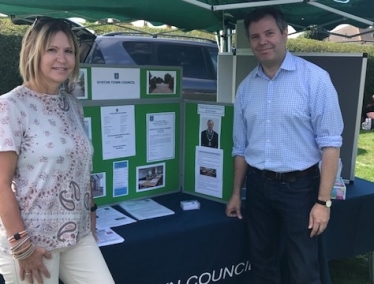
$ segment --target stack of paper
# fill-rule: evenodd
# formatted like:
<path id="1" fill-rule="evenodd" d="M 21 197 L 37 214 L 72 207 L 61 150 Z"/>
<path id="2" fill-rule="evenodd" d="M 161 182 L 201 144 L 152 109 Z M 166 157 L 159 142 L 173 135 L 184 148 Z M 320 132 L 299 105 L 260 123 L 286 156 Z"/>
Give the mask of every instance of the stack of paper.
<path id="1" fill-rule="evenodd" d="M 96 231 L 98 241 L 97 243 L 99 247 L 109 245 L 120 243 L 124 242 L 124 238 L 123 238 L 112 230 L 113 229 L 107 228 L 103 228 L 105 229 L 97 230 Z"/>
<path id="2" fill-rule="evenodd" d="M 129 217 L 109 206 L 105 206 L 103 207 L 99 207 L 96 212 L 96 232 L 98 240 L 98 246 L 102 246 L 120 243 L 124 241 L 124 239 L 110 228 L 128 224 L 132 223 L 137 221 L 134 219 Z"/>
<path id="3" fill-rule="evenodd" d="M 141 220 L 159 217 L 174 214 L 174 211 L 173 211 L 158 203 L 151 199 L 143 199 L 141 200 L 136 200 L 124 201 L 119 204 L 120 206 L 136 219 Z"/>
<path id="4" fill-rule="evenodd" d="M 115 227 L 128 224 L 129 224 L 137 221 L 127 216 L 115 209 L 109 206 L 104 206 L 106 207 L 101 207 L 97 209 L 96 213 L 97 217 L 96 222 L 96 227 L 97 229 L 101 229 Z"/>

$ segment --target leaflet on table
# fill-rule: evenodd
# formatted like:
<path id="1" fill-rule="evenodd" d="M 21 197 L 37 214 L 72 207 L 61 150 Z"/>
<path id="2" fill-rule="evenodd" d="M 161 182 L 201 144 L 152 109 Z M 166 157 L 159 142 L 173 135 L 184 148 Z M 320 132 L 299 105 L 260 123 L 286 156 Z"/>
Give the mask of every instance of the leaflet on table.
<path id="1" fill-rule="evenodd" d="M 109 228 L 106 228 L 102 229 L 96 230 L 96 234 L 98 239 L 97 243 L 99 247 L 104 246 L 121 243 L 124 242 L 124 238 L 123 238 L 111 229 Z"/>
<path id="2" fill-rule="evenodd" d="M 331 195 L 331 199 L 335 199 L 344 200 L 346 199 L 346 186 L 343 179 L 341 177 L 337 177 L 335 181 Z"/>
<path id="3" fill-rule="evenodd" d="M 129 224 L 137 221 L 134 219 L 129 217 L 115 209 L 109 206 L 105 206 L 103 207 L 99 207 L 96 212 L 97 219 L 96 220 L 96 227 L 97 229 L 101 229 L 119 226 Z"/>
<path id="4" fill-rule="evenodd" d="M 154 218 L 173 214 L 175 212 L 158 203 L 151 199 L 142 199 L 140 200 L 134 200 L 124 201 L 119 204 L 119 205 L 131 215 L 135 218 L 139 220 Z"/>

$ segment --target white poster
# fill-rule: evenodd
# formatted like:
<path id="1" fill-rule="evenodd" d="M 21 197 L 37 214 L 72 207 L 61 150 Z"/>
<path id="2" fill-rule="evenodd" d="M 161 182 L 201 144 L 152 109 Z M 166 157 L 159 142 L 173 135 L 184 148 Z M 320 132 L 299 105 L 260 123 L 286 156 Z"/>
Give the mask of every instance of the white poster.
<path id="1" fill-rule="evenodd" d="M 92 100 L 101 100 L 124 99 L 133 99 L 140 98 L 140 68 L 119 68 L 97 67 L 91 67 L 92 91 Z"/>
<path id="2" fill-rule="evenodd" d="M 125 106 L 117 106 L 101 107 L 101 118 L 102 140 L 103 161 L 104 160 L 133 156 L 135 155 L 135 113 L 133 105 L 127 105 Z"/>
<path id="3" fill-rule="evenodd" d="M 197 146 L 195 155 L 196 159 L 195 166 L 195 191 L 203 194 L 219 198 L 222 198 L 223 190 L 222 180 L 223 166 L 223 153 L 222 149 L 218 149 L 206 147 Z"/>
<path id="4" fill-rule="evenodd" d="M 198 104 L 198 114 L 200 114 L 208 116 L 212 115 L 215 116 L 225 116 L 225 107 L 220 105 L 214 105 Z"/>
<path id="5" fill-rule="evenodd" d="M 159 161 L 162 160 L 173 159 L 175 156 L 175 112 L 170 112 L 168 113 L 154 113 L 146 115 L 147 127 L 147 162 Z"/>

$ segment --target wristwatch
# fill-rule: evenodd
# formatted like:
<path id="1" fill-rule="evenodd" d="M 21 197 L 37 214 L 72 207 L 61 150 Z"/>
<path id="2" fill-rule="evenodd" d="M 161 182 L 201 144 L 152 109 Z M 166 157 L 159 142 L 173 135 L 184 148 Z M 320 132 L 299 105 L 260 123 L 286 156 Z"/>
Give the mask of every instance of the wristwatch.
<path id="1" fill-rule="evenodd" d="M 332 204 L 332 201 L 331 200 L 325 201 L 324 201 L 317 199 L 316 203 L 322 205 L 327 206 L 325 207 L 330 208 Z"/>

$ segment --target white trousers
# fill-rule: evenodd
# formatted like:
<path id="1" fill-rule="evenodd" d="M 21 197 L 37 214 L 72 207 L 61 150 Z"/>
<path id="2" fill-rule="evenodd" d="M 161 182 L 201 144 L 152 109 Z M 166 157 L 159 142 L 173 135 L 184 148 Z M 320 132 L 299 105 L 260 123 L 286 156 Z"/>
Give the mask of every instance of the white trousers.
<path id="1" fill-rule="evenodd" d="M 44 258 L 43 260 L 51 276 L 49 279 L 43 276 L 43 284 L 59 284 L 59 278 L 66 284 L 114 284 L 114 281 L 107 266 L 99 248 L 91 233 L 81 239 L 75 246 L 55 250 L 51 251 L 52 259 L 48 259 Z M 19 266 L 18 261 L 8 254 L 0 252 L 0 272 L 3 276 L 6 284 L 28 284 L 27 280 L 21 281 L 19 274 Z M 35 278 L 34 279 L 34 284 L 38 284 Z"/>

